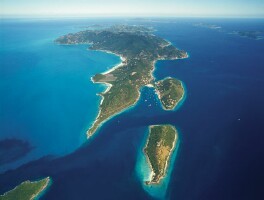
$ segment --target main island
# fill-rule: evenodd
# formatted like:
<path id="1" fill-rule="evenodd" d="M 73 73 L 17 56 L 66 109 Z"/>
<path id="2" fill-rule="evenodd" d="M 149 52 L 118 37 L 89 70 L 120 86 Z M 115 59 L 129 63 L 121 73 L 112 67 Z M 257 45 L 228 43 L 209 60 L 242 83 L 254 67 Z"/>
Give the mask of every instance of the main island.
<path id="1" fill-rule="evenodd" d="M 172 60 L 176 59 L 187 58 L 188 54 L 184 51 L 176 48 L 169 42 L 153 34 L 153 29 L 142 26 L 135 26 L 118 25 L 97 30 L 86 30 L 75 33 L 72 33 L 62 36 L 54 41 L 58 44 L 70 45 L 73 44 L 90 44 L 89 49 L 103 51 L 115 54 L 121 57 L 122 63 L 107 72 L 94 75 L 91 80 L 95 83 L 105 83 L 108 87 L 105 92 L 101 93 L 102 99 L 99 108 L 98 114 L 93 124 L 87 132 L 87 136 L 91 137 L 106 120 L 130 107 L 136 103 L 140 96 L 140 89 L 145 86 L 157 86 L 157 91 L 163 91 L 161 82 L 156 84 L 153 75 L 154 66 L 157 60 Z M 164 108 L 171 109 L 175 107 L 174 105 L 179 99 L 170 101 L 162 100 Z M 166 101 L 169 105 L 164 105 Z"/>

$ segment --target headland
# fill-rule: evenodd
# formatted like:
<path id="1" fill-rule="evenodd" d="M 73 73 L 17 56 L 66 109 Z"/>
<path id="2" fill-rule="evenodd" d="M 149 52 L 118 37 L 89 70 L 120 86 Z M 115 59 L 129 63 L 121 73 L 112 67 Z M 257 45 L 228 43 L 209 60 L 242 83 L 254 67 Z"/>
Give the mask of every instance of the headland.
<path id="1" fill-rule="evenodd" d="M 37 198 L 48 186 L 51 181 L 50 177 L 49 177 L 36 181 L 32 182 L 30 181 L 26 181 L 17 186 L 13 189 L 0 196 L 0 200 L 19 200 L 33 200 Z"/>

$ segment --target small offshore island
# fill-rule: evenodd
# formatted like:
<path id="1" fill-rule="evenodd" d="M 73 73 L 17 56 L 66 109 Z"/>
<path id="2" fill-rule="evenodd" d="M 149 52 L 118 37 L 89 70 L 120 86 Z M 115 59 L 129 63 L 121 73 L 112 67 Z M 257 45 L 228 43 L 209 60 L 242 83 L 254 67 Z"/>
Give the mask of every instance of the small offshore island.
<path id="1" fill-rule="evenodd" d="M 13 189 L 0 196 L 0 200 L 32 200 L 37 199 L 42 192 L 46 189 L 49 184 L 51 180 L 49 177 L 48 177 L 41 180 L 32 182 L 30 181 L 26 181 L 22 183 Z"/>
<path id="2" fill-rule="evenodd" d="M 176 79 L 170 77 L 163 80 L 156 82 L 155 85 L 156 92 L 162 104 L 164 110 L 171 110 L 175 109 L 179 102 L 183 99 L 184 93 L 184 88 L 182 82 Z"/>
<path id="3" fill-rule="evenodd" d="M 149 127 L 149 134 L 145 148 L 143 150 L 148 162 L 151 169 L 151 173 L 150 180 L 145 182 L 147 185 L 154 184 L 159 184 L 161 180 L 166 174 L 166 173 L 172 152 L 175 148 L 176 144 L 178 140 L 178 134 L 175 127 L 171 125 L 153 125 Z"/>
<path id="4" fill-rule="evenodd" d="M 100 94 L 103 97 L 99 108 L 99 112 L 96 119 L 91 127 L 87 132 L 88 137 L 92 136 L 97 130 L 106 120 L 130 107 L 136 103 L 140 96 L 140 89 L 144 86 L 148 85 L 155 86 L 155 81 L 153 75 L 154 65 L 157 60 L 172 60 L 176 59 L 187 58 L 188 54 L 184 51 L 176 48 L 169 42 L 152 34 L 153 30 L 142 26 L 129 26 L 122 25 L 98 30 L 87 30 L 76 33 L 71 33 L 60 37 L 54 41 L 58 44 L 70 45 L 75 44 L 90 44 L 89 49 L 103 51 L 115 54 L 121 57 L 122 63 L 107 72 L 101 74 L 97 74 L 91 79 L 95 83 L 104 83 L 109 86 L 106 91 Z M 176 104 L 169 101 L 169 105 L 162 106 L 169 109 Z M 168 101 L 164 101 L 165 105 Z"/>

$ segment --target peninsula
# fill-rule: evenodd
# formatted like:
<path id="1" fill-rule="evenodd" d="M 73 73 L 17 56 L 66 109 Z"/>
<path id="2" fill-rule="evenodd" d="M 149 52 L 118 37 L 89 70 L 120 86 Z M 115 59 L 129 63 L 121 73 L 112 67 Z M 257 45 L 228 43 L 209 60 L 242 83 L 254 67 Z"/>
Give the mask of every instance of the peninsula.
<path id="1" fill-rule="evenodd" d="M 166 174 L 166 173 L 172 152 L 175 148 L 176 144 L 178 140 L 178 134 L 174 126 L 170 125 L 154 125 L 149 127 L 149 134 L 148 138 L 147 143 L 143 151 L 144 151 L 146 158 L 151 169 L 151 175 L 150 180 L 145 183 L 147 184 L 159 184 L 161 180 Z"/>
<path id="2" fill-rule="evenodd" d="M 163 109 L 166 110 L 171 110 L 175 109 L 179 102 L 183 99 L 184 93 L 185 92 L 184 89 L 182 82 L 176 79 L 170 77 L 163 80 L 156 82 L 155 85 L 156 92 L 162 104 Z"/>
<path id="3" fill-rule="evenodd" d="M 0 196 L 0 200 L 32 200 L 37 199 L 37 198 L 43 190 L 44 191 L 49 184 L 50 182 L 50 178 L 48 177 L 41 180 L 32 182 L 28 181 L 26 181 L 22 183 L 13 189 Z"/>
<path id="4" fill-rule="evenodd" d="M 87 132 L 88 137 L 92 136 L 97 130 L 106 120 L 130 107 L 136 103 L 140 96 L 140 88 L 149 84 L 154 85 L 154 79 L 152 74 L 154 69 L 154 65 L 157 60 L 170 60 L 184 58 L 188 56 L 185 51 L 177 49 L 169 42 L 157 36 L 153 35 L 153 29 L 148 28 L 141 26 L 128 26 L 122 25 L 103 29 L 95 30 L 87 30 L 69 34 L 62 36 L 54 41 L 58 44 L 63 44 L 67 45 L 76 44 L 90 44 L 89 49 L 103 51 L 115 54 L 121 57 L 122 61 L 123 62 L 109 71 L 102 74 L 97 74 L 91 79 L 95 83 L 105 83 L 108 87 L 106 91 L 100 94 L 102 98 L 99 108 L 99 112 L 93 124 Z"/>

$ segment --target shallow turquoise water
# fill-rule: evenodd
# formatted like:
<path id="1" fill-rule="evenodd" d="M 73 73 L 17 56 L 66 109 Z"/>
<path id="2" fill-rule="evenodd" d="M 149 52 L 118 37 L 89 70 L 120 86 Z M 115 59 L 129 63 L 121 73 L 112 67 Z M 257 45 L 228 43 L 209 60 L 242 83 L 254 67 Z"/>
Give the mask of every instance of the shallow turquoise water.
<path id="1" fill-rule="evenodd" d="M 95 118 L 100 100 L 100 97 L 95 94 L 104 90 L 106 86 L 98 84 L 93 84 L 90 79 L 92 75 L 106 70 L 121 61 L 117 56 L 96 51 L 87 51 L 88 45 L 64 46 L 54 44 L 53 40 L 63 33 L 80 30 L 73 25 L 66 24 L 61 23 L 56 26 L 49 22 L 49 27 L 45 22 L 35 23 L 31 21 L 13 22 L 3 22 L 1 25 L 0 38 L 1 42 L 0 57 L 1 64 L 0 69 L 0 91 L 1 95 L 0 102 L 0 139 L 13 138 L 20 139 L 27 142 L 33 147 L 32 151 L 22 158 L 11 164 L 1 165 L 0 170 L 2 170 L 17 166 L 27 161 L 47 155 L 64 155 L 71 152 L 80 146 L 86 139 L 85 132 Z"/>

